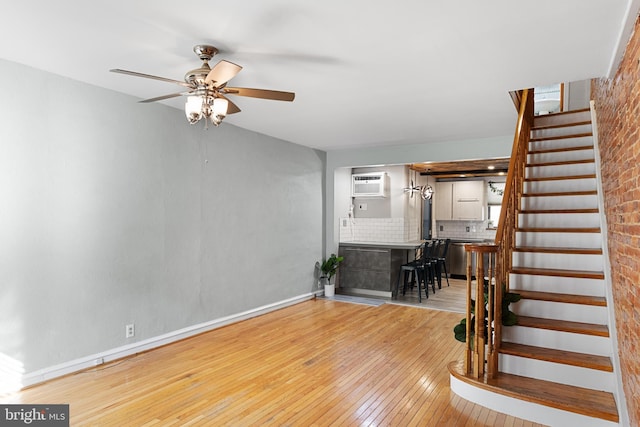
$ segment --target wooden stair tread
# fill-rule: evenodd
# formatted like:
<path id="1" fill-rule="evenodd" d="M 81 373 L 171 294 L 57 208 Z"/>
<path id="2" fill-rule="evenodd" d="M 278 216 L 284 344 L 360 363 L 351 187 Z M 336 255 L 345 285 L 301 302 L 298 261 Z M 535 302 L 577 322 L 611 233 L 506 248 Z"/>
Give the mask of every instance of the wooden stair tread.
<path id="1" fill-rule="evenodd" d="M 554 181 L 561 180 L 584 179 L 595 179 L 597 175 L 593 174 L 585 174 L 583 175 L 558 176 L 546 177 L 533 177 L 525 178 L 524 182 L 543 181 Z"/>
<path id="2" fill-rule="evenodd" d="M 585 112 L 590 111 L 590 107 L 586 107 L 584 108 L 572 110 L 569 110 L 554 112 L 544 115 L 534 116 L 534 122 L 537 121 L 550 117 L 568 115 L 572 114 Z"/>
<path id="3" fill-rule="evenodd" d="M 459 380 L 485 390 L 514 398 L 570 412 L 614 422 L 620 422 L 614 397 L 612 393 L 567 385 L 542 380 L 504 373 L 500 373 L 493 379 L 483 378 L 477 379 L 465 374 L 463 362 L 455 361 L 448 365 L 449 372 Z"/>
<path id="4" fill-rule="evenodd" d="M 547 214 L 547 213 L 551 214 L 572 213 L 572 214 L 579 213 L 597 213 L 600 211 L 596 208 L 583 208 L 579 209 L 529 209 L 519 210 L 518 213 L 527 214 Z"/>
<path id="5" fill-rule="evenodd" d="M 534 150 L 527 151 L 529 155 L 536 154 L 558 153 L 562 152 L 573 151 L 594 150 L 594 145 L 583 145 L 585 146 L 562 147 L 546 149 Z"/>
<path id="6" fill-rule="evenodd" d="M 533 193 L 525 193 L 520 196 L 524 197 L 559 197 L 578 196 L 582 196 L 597 195 L 597 190 L 587 190 L 585 191 L 575 191 L 555 192 Z"/>
<path id="7" fill-rule="evenodd" d="M 513 251 L 518 252 L 526 252 L 545 253 L 568 254 L 578 254 L 600 255 L 603 253 L 601 248 L 585 248 L 563 247 L 545 247 L 523 246 L 513 248 Z"/>
<path id="8" fill-rule="evenodd" d="M 574 270 L 560 269 L 537 268 L 523 267 L 513 267 L 511 273 L 515 274 L 536 275 L 546 276 L 565 277 L 581 278 L 604 279 L 604 273 L 599 271 Z"/>
<path id="9" fill-rule="evenodd" d="M 514 230 L 517 232 L 541 232 L 564 233 L 600 233 L 600 227 L 591 227 L 587 228 L 577 227 L 566 227 L 562 228 L 552 227 L 532 227 L 530 228 L 518 228 Z"/>
<path id="10" fill-rule="evenodd" d="M 517 325 L 527 327 L 573 333 L 605 337 L 609 337 L 609 331 L 606 325 L 577 322 L 563 320 L 542 318 L 523 316 L 518 316 L 518 321 Z"/>
<path id="11" fill-rule="evenodd" d="M 534 167 L 556 166 L 560 166 L 580 164 L 595 163 L 595 159 L 580 159 L 578 160 L 567 160 L 563 161 L 545 162 L 528 163 L 524 166 L 529 168 Z"/>
<path id="12" fill-rule="evenodd" d="M 535 138 L 531 138 L 530 141 L 531 142 L 548 141 L 566 139 L 573 138 L 577 138 L 593 136 L 593 132 L 588 132 L 584 133 L 572 134 L 567 135 L 551 136 Z"/>
<path id="13" fill-rule="evenodd" d="M 562 128 L 576 126 L 588 125 L 591 124 L 591 121 L 582 121 L 578 122 L 574 122 L 566 124 L 545 125 L 543 126 L 534 126 L 530 129 L 535 130 L 544 130 Z"/>
<path id="14" fill-rule="evenodd" d="M 598 370 L 608 372 L 613 372 L 613 366 L 609 357 L 604 356 L 547 348 L 533 346 L 508 342 L 503 342 L 500 347 L 499 352 L 505 354 L 556 363 Z"/>
<path id="15" fill-rule="evenodd" d="M 600 306 L 604 307 L 607 305 L 605 297 L 586 295 L 565 294 L 561 293 L 545 292 L 522 290 L 511 290 L 511 292 L 519 294 L 522 299 L 528 299 L 532 300 L 553 302 L 577 304 L 583 305 Z"/>

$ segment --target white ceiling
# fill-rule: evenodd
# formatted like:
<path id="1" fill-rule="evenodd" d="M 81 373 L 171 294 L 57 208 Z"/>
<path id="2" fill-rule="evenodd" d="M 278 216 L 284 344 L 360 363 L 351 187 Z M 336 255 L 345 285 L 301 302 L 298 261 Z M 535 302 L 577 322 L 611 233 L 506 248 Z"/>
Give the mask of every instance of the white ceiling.
<path id="1" fill-rule="evenodd" d="M 623 51 L 638 12 L 640 0 L 437 1 L 433 0 L 327 0 L 323 1 L 275 0 L 218 1 L 214 0 L 115 0 L 98 2 L 83 0 L 13 0 L 4 4 L 0 16 L 0 57 L 141 98 L 148 98 L 180 91 L 180 86 L 107 72 L 114 67 L 181 80 L 186 71 L 200 67 L 200 61 L 191 50 L 195 44 L 213 44 L 221 52 L 212 62 L 225 59 L 245 67 L 229 85 L 291 91 L 297 94 L 293 103 L 238 97 L 231 98 L 244 111 L 226 118 L 225 122 L 299 144 L 324 150 L 486 137 L 512 134 L 516 112 L 507 92 L 511 90 L 609 75 Z M 182 110 L 183 99 L 164 102 Z"/>

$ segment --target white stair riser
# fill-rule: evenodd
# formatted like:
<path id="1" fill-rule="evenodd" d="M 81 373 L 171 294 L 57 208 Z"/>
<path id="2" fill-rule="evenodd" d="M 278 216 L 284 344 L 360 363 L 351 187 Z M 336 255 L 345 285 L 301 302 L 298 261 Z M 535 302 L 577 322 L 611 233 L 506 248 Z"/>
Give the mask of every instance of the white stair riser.
<path id="1" fill-rule="evenodd" d="M 596 195 L 573 195 L 569 196 L 544 196 L 522 197 L 521 200 L 521 206 L 522 210 L 535 210 L 558 209 L 593 209 L 598 208 L 598 201 Z"/>
<path id="2" fill-rule="evenodd" d="M 552 162 L 562 162 L 580 160 L 594 159 L 594 152 L 592 147 L 591 149 L 577 150 L 543 153 L 539 153 L 529 154 L 527 160 L 527 164 L 536 164 Z"/>
<path id="3" fill-rule="evenodd" d="M 514 252 L 512 255 L 512 263 L 513 267 L 520 267 L 535 268 L 550 269 L 579 270 L 584 271 L 599 272 L 603 271 L 603 255 L 581 254 L 545 253 L 529 252 Z"/>
<path id="4" fill-rule="evenodd" d="M 510 274 L 509 279 L 509 283 L 510 289 L 514 292 L 521 290 L 526 290 L 542 292 L 552 292 L 579 295 L 586 295 L 602 297 L 605 296 L 605 282 L 601 279 L 575 278 L 565 277 L 556 277 L 532 275 Z"/>
<path id="5" fill-rule="evenodd" d="M 602 239 L 600 233 L 563 233 L 541 232 L 516 232 L 516 246 L 519 247 L 527 246 L 556 248 L 560 247 L 577 248 L 602 248 Z"/>
<path id="6" fill-rule="evenodd" d="M 554 180 L 548 181 L 533 181 L 525 182 L 524 187 L 525 193 L 565 192 L 572 191 L 592 191 L 597 189 L 595 178 L 583 178 L 579 179 Z"/>
<path id="7" fill-rule="evenodd" d="M 581 111 L 568 113 L 537 116 L 534 119 L 534 126 L 536 127 L 551 126 L 576 123 L 578 122 L 591 121 L 591 114 L 589 110 L 584 110 L 586 111 Z"/>
<path id="8" fill-rule="evenodd" d="M 605 356 L 611 357 L 611 346 L 610 339 L 606 337 L 595 336 L 542 329 L 517 326 L 502 327 L 502 332 L 504 341 L 547 348 Z"/>
<path id="9" fill-rule="evenodd" d="M 522 299 L 518 302 L 510 305 L 510 310 L 519 315 L 526 316 L 586 323 L 603 324 L 607 324 L 608 321 L 607 316 L 608 312 L 606 307 L 543 301 Z"/>
<path id="10" fill-rule="evenodd" d="M 591 124 L 581 124 L 583 125 L 578 125 L 558 127 L 540 129 L 536 129 L 532 130 L 531 134 L 531 138 L 537 138 L 535 139 L 543 138 L 563 136 L 590 133 L 592 132 L 592 128 Z"/>
<path id="11" fill-rule="evenodd" d="M 615 380 L 612 372 L 603 371 L 558 363 L 526 358 L 512 355 L 502 354 L 499 357 L 499 364 L 501 372 L 528 377 L 586 388 L 610 392 L 614 392 Z"/>
<path id="12" fill-rule="evenodd" d="M 587 146 L 593 146 L 594 144 L 592 136 L 584 136 L 578 137 L 556 139 L 552 139 L 532 140 L 529 144 L 529 151 L 540 151 L 553 149 L 568 148 Z"/>
<path id="13" fill-rule="evenodd" d="M 549 228 L 572 227 L 583 227 L 585 228 L 600 227 L 600 218 L 598 213 L 565 213 L 556 215 L 552 214 L 519 214 L 518 219 L 519 226 L 523 228 Z"/>
<path id="14" fill-rule="evenodd" d="M 554 177 L 577 176 L 582 175 L 595 174 L 595 163 L 591 162 L 592 163 L 587 163 L 559 165 L 545 166 L 527 167 L 525 171 L 525 178 L 545 178 Z"/>

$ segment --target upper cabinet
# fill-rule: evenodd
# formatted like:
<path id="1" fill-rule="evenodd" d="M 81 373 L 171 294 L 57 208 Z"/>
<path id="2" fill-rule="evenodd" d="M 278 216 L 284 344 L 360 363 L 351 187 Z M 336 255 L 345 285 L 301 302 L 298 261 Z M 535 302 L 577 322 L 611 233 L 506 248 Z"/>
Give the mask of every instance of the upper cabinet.
<path id="1" fill-rule="evenodd" d="M 437 182 L 436 190 L 436 201 L 435 216 L 436 220 L 484 220 L 485 206 L 486 205 L 485 198 L 486 191 L 484 181 L 480 180 L 474 181 Z"/>
<path id="2" fill-rule="evenodd" d="M 458 181 L 453 183 L 453 220 L 483 220 L 485 207 L 485 185 L 484 181 Z"/>
<path id="3" fill-rule="evenodd" d="M 434 215 L 436 220 L 451 220 L 453 216 L 452 208 L 453 192 L 453 182 L 437 182 L 436 185 L 434 195 L 435 207 L 435 211 Z"/>

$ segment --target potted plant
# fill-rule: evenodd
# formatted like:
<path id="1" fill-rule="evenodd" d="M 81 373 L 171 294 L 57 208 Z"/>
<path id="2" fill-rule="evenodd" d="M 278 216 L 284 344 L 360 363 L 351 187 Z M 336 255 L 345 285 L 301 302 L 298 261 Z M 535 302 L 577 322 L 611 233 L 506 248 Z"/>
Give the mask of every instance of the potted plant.
<path id="1" fill-rule="evenodd" d="M 329 258 L 325 259 L 321 264 L 320 268 L 323 275 L 320 277 L 321 281 L 324 285 L 325 296 L 333 296 L 335 293 L 335 284 L 332 280 L 332 278 L 336 273 L 340 263 L 344 260 L 344 257 L 332 253 Z"/>
<path id="2" fill-rule="evenodd" d="M 501 322 L 503 326 L 512 326 L 517 324 L 518 316 L 508 308 L 511 303 L 517 302 L 522 298 L 519 294 L 506 291 L 506 286 L 503 282 L 502 289 L 503 289 L 502 310 L 502 317 Z M 464 318 L 453 329 L 455 339 L 464 343 L 466 342 L 466 318 Z M 488 321 L 488 311 L 487 307 L 488 303 L 488 284 L 485 282 L 484 289 L 484 295 L 486 303 L 484 309 L 484 328 L 485 340 L 487 340 L 489 328 Z M 471 299 L 472 309 L 471 342 L 473 345 L 473 340 L 475 333 L 475 300 Z"/>

